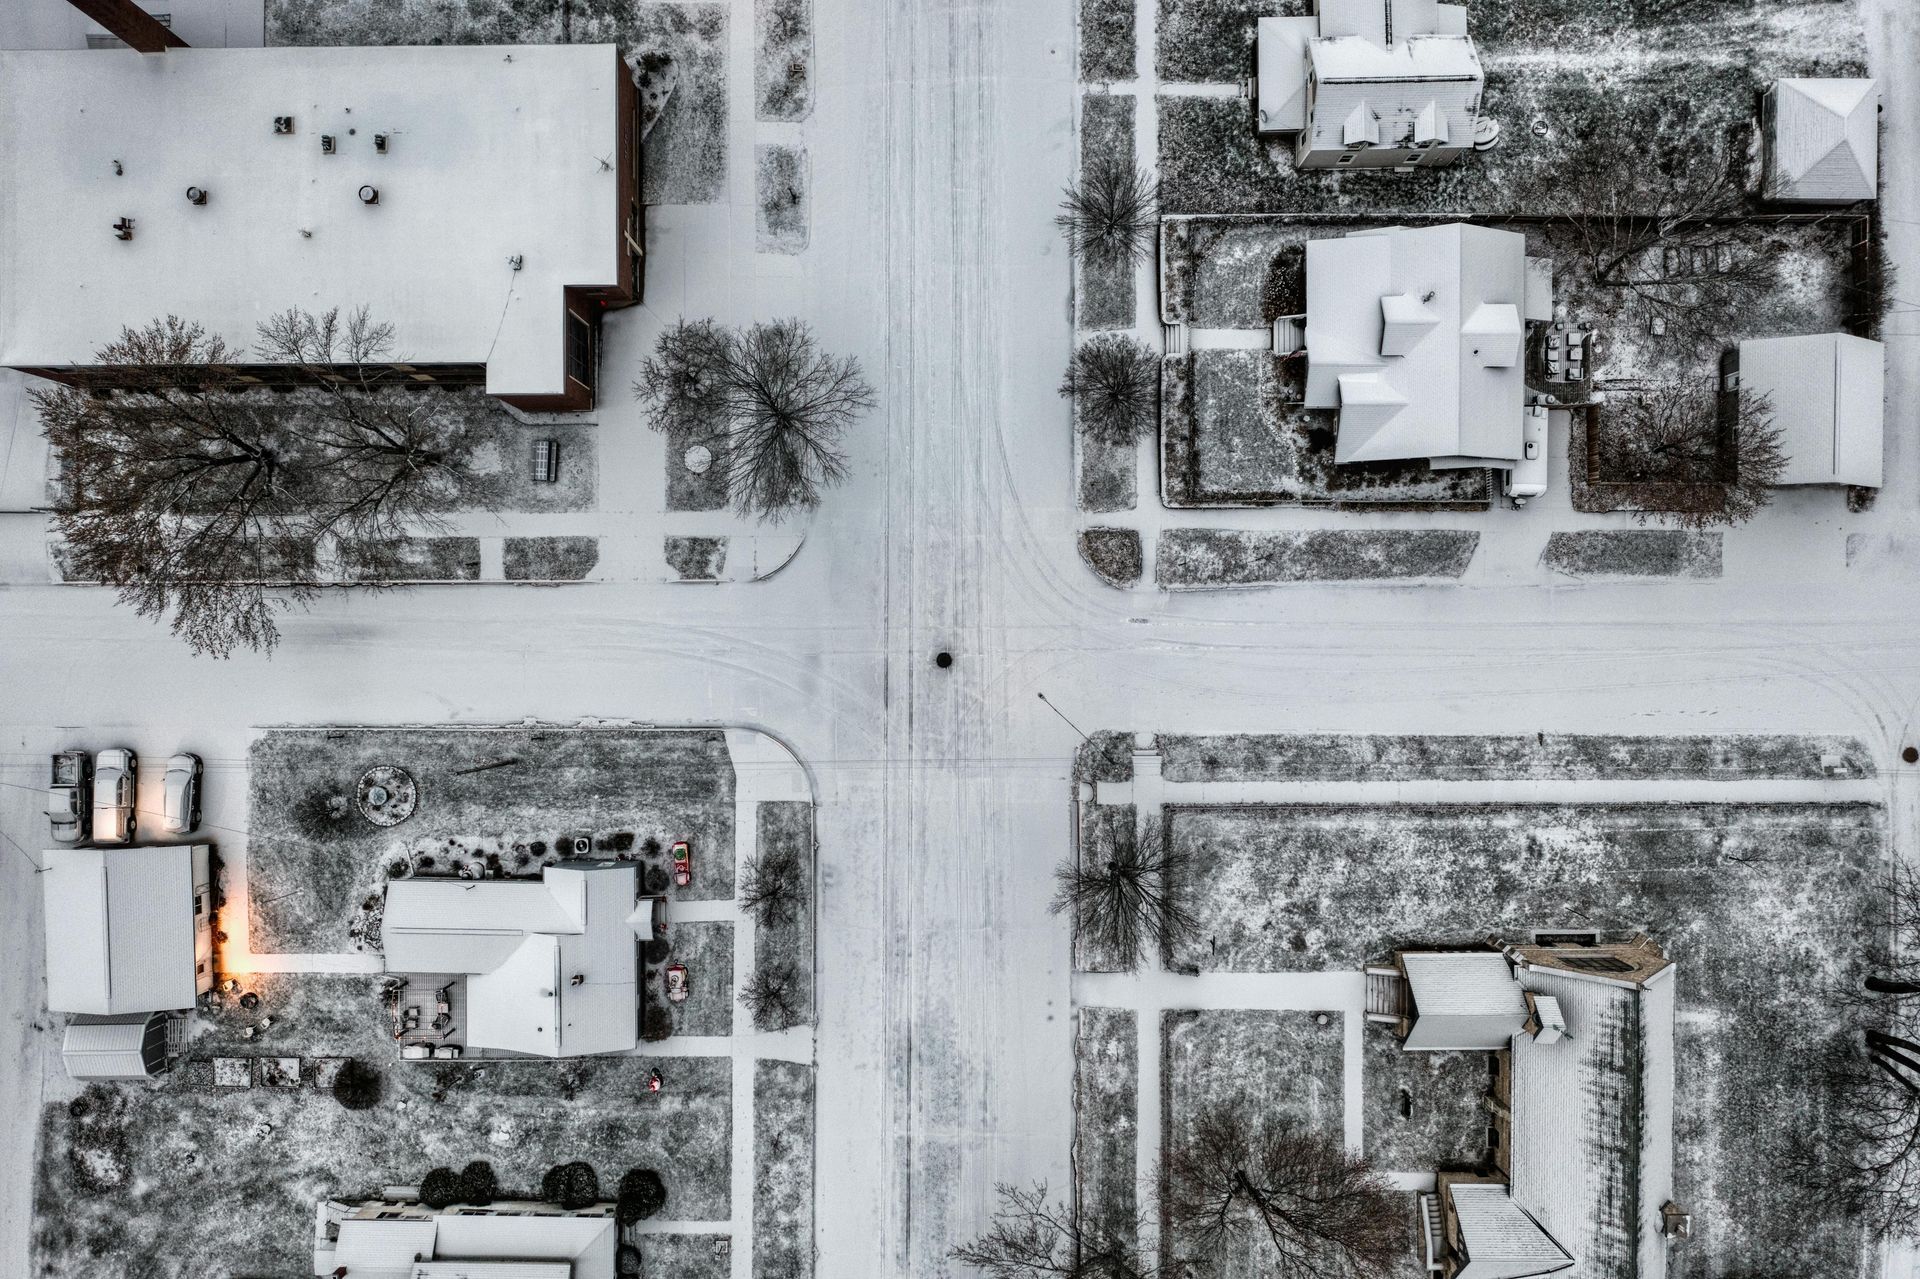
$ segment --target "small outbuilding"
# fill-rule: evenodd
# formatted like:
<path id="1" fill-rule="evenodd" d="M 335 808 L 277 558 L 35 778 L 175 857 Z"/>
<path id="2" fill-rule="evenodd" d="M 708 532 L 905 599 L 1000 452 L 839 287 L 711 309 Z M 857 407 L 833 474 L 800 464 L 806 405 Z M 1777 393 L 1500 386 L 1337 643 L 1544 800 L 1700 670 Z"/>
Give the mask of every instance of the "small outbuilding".
<path id="1" fill-rule="evenodd" d="M 1878 185 L 1877 157 L 1879 94 L 1876 82 L 1865 78 L 1787 78 L 1774 81 L 1763 102 L 1764 194 L 1770 201 L 1798 204 L 1847 204 L 1876 198 Z"/>
<path id="2" fill-rule="evenodd" d="M 1878 488 L 1883 482 L 1884 392 L 1884 346 L 1876 341 L 1838 332 L 1741 341 L 1738 347 L 1738 387 L 1745 397 L 1764 397 L 1772 423 L 1779 431 L 1787 458 L 1780 485 L 1845 485 Z"/>
<path id="3" fill-rule="evenodd" d="M 189 1009 L 213 982 L 211 846 L 204 845 L 124 848 L 63 848 L 46 851 L 41 879 L 45 912 L 47 1003 L 49 1011 L 111 1016 Z"/>
<path id="4" fill-rule="evenodd" d="M 176 1051 L 172 1031 L 180 1022 L 168 1013 L 156 1012 L 113 1016 L 75 1015 L 66 1030 L 62 1047 L 63 1061 L 70 1076 L 78 1080 L 128 1079 L 149 1077 L 164 1072 Z"/>

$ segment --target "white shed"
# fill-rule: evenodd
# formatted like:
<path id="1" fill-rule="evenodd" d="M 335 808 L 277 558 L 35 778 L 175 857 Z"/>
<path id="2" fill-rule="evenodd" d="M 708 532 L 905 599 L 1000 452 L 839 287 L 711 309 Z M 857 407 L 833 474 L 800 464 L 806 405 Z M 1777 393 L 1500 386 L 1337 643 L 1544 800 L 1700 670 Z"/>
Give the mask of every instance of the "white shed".
<path id="1" fill-rule="evenodd" d="M 82 1080 L 140 1078 L 158 1074 L 166 1068 L 170 1054 L 169 1031 L 174 1019 L 164 1012 L 108 1016 L 77 1014 L 67 1026 L 62 1047 L 63 1061 L 71 1077 Z"/>
<path id="2" fill-rule="evenodd" d="M 1766 96 L 1763 108 L 1766 154 L 1764 192 L 1768 199 L 1785 203 L 1844 204 L 1877 198 L 1878 84 L 1871 79 L 1791 78 L 1776 80 Z"/>
<path id="3" fill-rule="evenodd" d="M 1884 424 L 1884 349 L 1881 343 L 1841 332 L 1744 341 L 1739 344 L 1740 386 L 1748 396 L 1764 396 L 1788 458 L 1779 483 L 1783 485 L 1842 484 L 1877 488 L 1881 485 Z"/>

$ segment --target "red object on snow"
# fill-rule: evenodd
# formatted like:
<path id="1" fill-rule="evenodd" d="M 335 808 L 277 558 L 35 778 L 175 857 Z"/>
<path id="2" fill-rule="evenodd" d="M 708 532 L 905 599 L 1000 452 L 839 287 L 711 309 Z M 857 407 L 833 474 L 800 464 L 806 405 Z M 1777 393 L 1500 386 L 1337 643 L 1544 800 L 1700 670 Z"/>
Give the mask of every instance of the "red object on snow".
<path id="1" fill-rule="evenodd" d="M 674 964 L 665 969 L 665 989 L 668 1000 L 675 1003 L 683 1002 L 688 998 L 690 989 L 687 968 L 681 964 Z"/>
<path id="2" fill-rule="evenodd" d="M 660 1092 L 663 1086 L 663 1079 L 658 1069 L 654 1069 L 650 1074 L 648 1080 L 648 1090 L 651 1092 Z"/>
<path id="3" fill-rule="evenodd" d="M 674 842 L 671 848 L 674 881 L 677 886 L 684 887 L 689 886 L 691 877 L 691 852 L 689 842 L 683 840 Z"/>

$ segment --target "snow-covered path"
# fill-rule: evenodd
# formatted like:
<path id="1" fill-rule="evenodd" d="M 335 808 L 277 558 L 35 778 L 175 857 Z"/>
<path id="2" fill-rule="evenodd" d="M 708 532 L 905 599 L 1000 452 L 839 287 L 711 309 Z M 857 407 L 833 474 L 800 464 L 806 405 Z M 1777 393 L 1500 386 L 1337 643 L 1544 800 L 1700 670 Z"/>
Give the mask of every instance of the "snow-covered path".
<path id="1" fill-rule="evenodd" d="M 788 741 L 813 773 L 820 805 L 819 1273 L 823 1276 L 937 1275 L 947 1246 L 981 1227 L 995 1180 L 1066 1180 L 1072 999 L 1065 928 L 1047 913 L 1051 866 L 1069 851 L 1069 758 L 1079 738 L 1035 697 L 1042 692 L 1081 727 L 1200 732 L 1853 732 L 1873 746 L 1903 852 L 1920 820 L 1920 784 L 1897 759 L 1920 713 L 1920 595 L 1909 563 L 1920 541 L 1920 448 L 1907 433 L 1920 397 L 1920 340 L 1890 340 L 1889 485 L 1869 523 L 1899 554 L 1816 581 L 1571 586 L 1317 587 L 1199 597 L 1108 591 L 1076 560 L 1067 414 L 1053 390 L 1067 353 L 1067 263 L 1050 221 L 1071 153 L 1072 5 L 1011 0 L 820 0 L 813 237 L 801 276 L 763 277 L 753 260 L 660 295 L 631 324 L 659 324 L 681 309 L 810 316 L 826 349 L 860 354 L 884 401 L 856 438 L 854 479 L 831 497 L 800 558 L 773 582 L 692 591 L 622 582 L 537 592 L 490 586 L 325 601 L 286 622 L 284 648 L 270 660 L 197 661 L 97 591 L 25 586 L 0 590 L 0 825 L 0 934 L 13 939 L 0 970 L 0 1089 L 21 1116 L 40 1105 L 41 925 L 32 863 L 46 751 L 139 736 L 201 752 L 210 788 L 240 791 L 251 730 L 272 723 L 562 720 L 587 715 L 763 727 Z M 1886 215 L 1908 280 L 1920 279 L 1920 116 L 1914 109 L 1920 30 L 1909 5 L 1869 0 L 1876 72 L 1888 77 Z M 26 1273 L 33 1124 L 8 1125 L 0 1195 L 0 1274 Z M 752 236 L 750 207 L 663 218 L 662 261 L 702 234 Z M 1777 519 L 1761 555 L 1796 558 L 1796 523 Z M 1808 502 L 1804 525 L 1828 535 L 1846 515 Z"/>

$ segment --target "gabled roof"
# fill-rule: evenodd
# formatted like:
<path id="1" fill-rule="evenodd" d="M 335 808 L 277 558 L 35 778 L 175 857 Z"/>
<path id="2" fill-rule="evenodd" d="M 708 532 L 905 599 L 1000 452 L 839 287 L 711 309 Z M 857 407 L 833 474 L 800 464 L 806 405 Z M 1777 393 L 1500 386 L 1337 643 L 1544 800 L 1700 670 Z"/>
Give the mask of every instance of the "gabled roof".
<path id="1" fill-rule="evenodd" d="M 638 874 L 633 862 L 567 862 L 547 868 L 542 880 L 465 880 L 449 878 L 399 880 L 389 883 L 382 932 L 388 972 L 467 975 L 466 1041 L 469 1045 L 552 1057 L 628 1051 L 638 1042 L 638 1007 Z"/>
<path id="2" fill-rule="evenodd" d="M 337 1244 L 326 1260 L 345 1267 L 355 1279 L 612 1279 L 616 1273 L 617 1227 L 614 1218 L 514 1211 L 454 1210 L 423 1219 L 411 1216 L 391 1218 L 349 1217 L 339 1223 Z"/>
<path id="3" fill-rule="evenodd" d="M 1779 484 L 1840 484 L 1879 487 L 1883 480 L 1884 405 L 1884 349 L 1881 343 L 1841 332 L 1743 341 L 1739 344 L 1741 388 L 1747 396 L 1765 397 L 1772 423 L 1780 432 L 1787 459 Z"/>
<path id="4" fill-rule="evenodd" d="M 1788 78 L 1775 81 L 1773 92 L 1773 126 L 1768 194 L 1778 200 L 1829 203 L 1844 203 L 1877 197 L 1878 89 L 1872 79 Z"/>
<path id="5" fill-rule="evenodd" d="M 48 1007 L 50 1011 L 107 1015 L 184 1009 L 193 1006 L 197 993 L 194 881 L 195 845 L 147 848 L 56 849 L 46 852 L 43 880 Z"/>
<path id="6" fill-rule="evenodd" d="M 1525 1023 L 1528 1013 L 1524 993 L 1505 955 L 1494 951 L 1474 952 L 1404 952 L 1399 956 L 1414 1004 L 1414 1021 L 1403 1046 L 1408 1050 L 1490 1050 L 1504 1048 Z"/>
<path id="7" fill-rule="evenodd" d="M 1496 1183 L 1453 1183 L 1448 1189 L 1459 1228 L 1460 1243 L 1468 1262 L 1457 1272 L 1456 1279 L 1524 1279 L 1568 1270 L 1577 1261 L 1544 1226 L 1514 1200 L 1507 1187 Z"/>
<path id="8" fill-rule="evenodd" d="M 1505 465 L 1521 457 L 1525 388 L 1519 348 L 1524 329 L 1520 308 L 1527 295 L 1525 236 L 1514 232 L 1457 223 L 1428 227 L 1391 227 L 1307 242 L 1306 406 L 1341 409 L 1335 456 L 1339 463 L 1425 458 L 1461 465 Z M 1374 374 L 1397 393 L 1400 409 L 1386 414 L 1376 410 L 1387 398 L 1371 394 L 1367 413 L 1348 415 L 1346 394 L 1351 374 Z M 1424 333 L 1413 332 L 1414 307 L 1437 322 Z"/>

